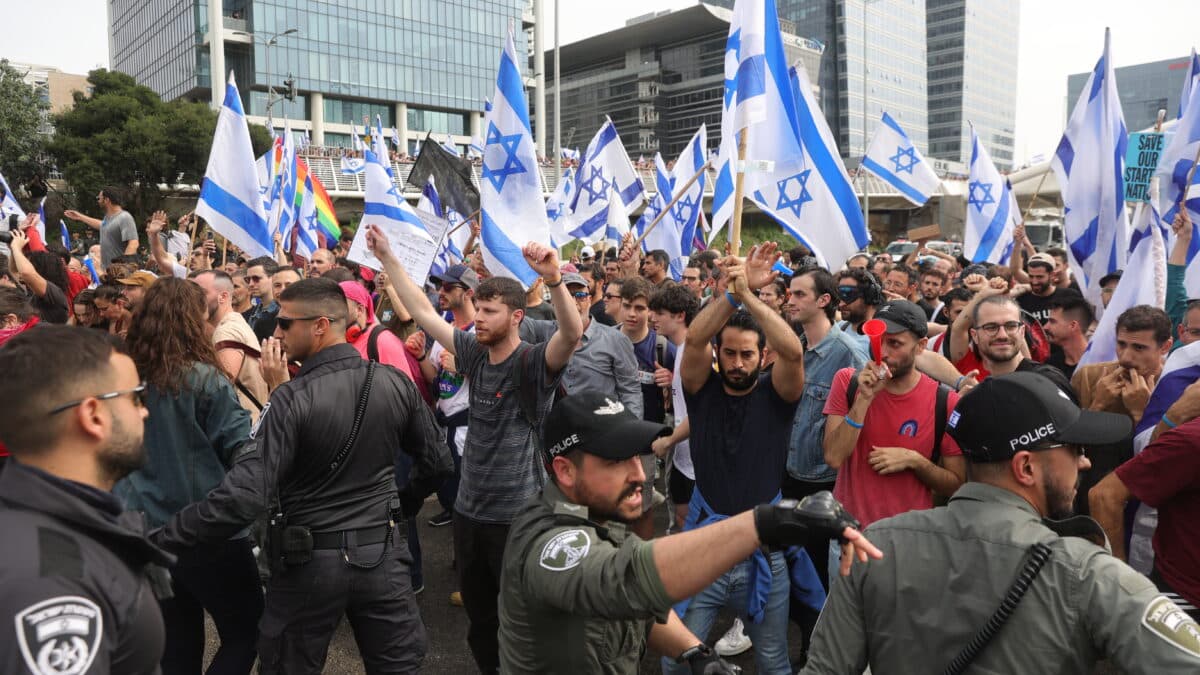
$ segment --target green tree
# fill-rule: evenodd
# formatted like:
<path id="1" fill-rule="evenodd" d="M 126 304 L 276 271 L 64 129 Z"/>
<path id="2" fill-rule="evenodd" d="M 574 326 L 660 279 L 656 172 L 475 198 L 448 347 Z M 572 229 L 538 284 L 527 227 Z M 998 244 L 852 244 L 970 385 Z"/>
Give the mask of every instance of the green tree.
<path id="1" fill-rule="evenodd" d="M 35 87 L 23 82 L 23 74 L 4 59 L 0 59 L 0 169 L 13 190 L 33 176 L 39 170 L 43 157 L 46 136 L 40 132 L 48 106 Z"/>
<path id="2" fill-rule="evenodd" d="M 165 103 L 149 88 L 138 84 L 127 74 L 99 69 L 88 73 L 93 95 L 89 97 L 76 93 L 73 107 L 54 118 L 56 132 L 48 150 L 74 193 L 79 210 L 99 216 L 94 197 L 103 186 L 112 185 L 126 189 L 129 194 L 128 210 L 140 221 L 159 208 L 166 194 L 182 187 L 198 185 L 205 172 L 218 114 L 203 103 L 176 101 Z M 269 133 L 260 125 L 251 125 L 251 138 L 257 155 L 265 152 L 270 145 Z"/>

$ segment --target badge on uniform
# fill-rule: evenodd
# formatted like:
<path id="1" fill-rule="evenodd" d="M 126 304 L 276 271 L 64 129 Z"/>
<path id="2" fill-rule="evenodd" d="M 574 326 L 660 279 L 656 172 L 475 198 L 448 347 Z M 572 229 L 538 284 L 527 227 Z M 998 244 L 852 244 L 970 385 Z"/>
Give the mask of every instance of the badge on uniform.
<path id="1" fill-rule="evenodd" d="M 39 602 L 19 612 L 15 618 L 18 641 L 27 666 L 31 672 L 40 675 L 72 675 L 86 672 L 95 658 L 103 631 L 103 617 L 97 605 L 89 599 L 77 596 L 61 596 Z"/>
<path id="2" fill-rule="evenodd" d="M 1200 657 L 1200 626 L 1186 613 L 1165 596 L 1158 596 L 1147 605 L 1142 618 L 1143 625 L 1175 647 L 1193 656 Z"/>
<path id="3" fill-rule="evenodd" d="M 253 425 L 249 433 L 248 439 L 257 439 L 257 435 L 265 419 L 271 404 L 268 402 L 262 407 L 257 420 Z"/>
<path id="4" fill-rule="evenodd" d="M 586 531 L 579 529 L 575 529 L 562 532 L 556 535 L 547 542 L 542 551 L 539 562 L 543 568 L 553 571 L 565 571 L 577 566 L 587 554 L 590 549 L 590 537 Z"/>

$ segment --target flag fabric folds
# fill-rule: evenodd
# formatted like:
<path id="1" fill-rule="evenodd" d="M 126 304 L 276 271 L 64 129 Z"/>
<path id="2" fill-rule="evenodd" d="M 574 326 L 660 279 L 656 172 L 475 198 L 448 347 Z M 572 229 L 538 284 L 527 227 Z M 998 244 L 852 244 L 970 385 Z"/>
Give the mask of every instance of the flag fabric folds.
<path id="1" fill-rule="evenodd" d="M 1193 47 L 1191 51 L 1188 70 L 1181 93 L 1177 119 L 1182 119 L 1188 105 L 1191 94 L 1200 84 L 1200 56 Z"/>
<path id="2" fill-rule="evenodd" d="M 1135 215 L 1135 227 L 1131 235 L 1132 240 L 1128 257 L 1128 264 L 1094 332 L 1087 349 L 1078 362 L 1078 367 L 1090 364 L 1116 360 L 1116 325 L 1118 317 L 1126 310 L 1137 305 L 1164 306 L 1166 281 L 1166 255 L 1165 242 L 1166 228 L 1152 203 L 1139 203 Z"/>
<path id="3" fill-rule="evenodd" d="M 64 221 L 60 219 L 60 234 L 63 246 L 69 250 L 71 249 L 70 235 L 67 226 Z"/>
<path id="4" fill-rule="evenodd" d="M 916 206 L 924 205 L 941 184 L 931 166 L 900 126 L 888 113 L 884 112 L 881 121 L 862 161 L 863 167 L 885 181 Z"/>
<path id="5" fill-rule="evenodd" d="M 46 240 L 46 218 L 44 208 L 46 197 L 44 197 L 39 201 L 38 208 L 38 214 L 39 218 L 36 227 L 40 237 L 44 243 Z"/>
<path id="6" fill-rule="evenodd" d="M 273 242 L 261 196 L 249 131 L 232 70 L 226 84 L 226 94 L 219 115 L 203 184 L 195 213 L 209 223 L 210 227 L 246 253 L 249 257 L 273 255 Z"/>
<path id="7" fill-rule="evenodd" d="M 656 155 L 656 182 L 659 191 L 652 203 L 657 203 L 658 208 L 654 215 L 647 218 L 649 206 L 639 224 L 638 234 L 678 195 L 678 200 L 645 239 L 643 243 L 646 250 L 665 250 L 670 258 L 669 272 L 676 281 L 681 279 L 693 246 L 703 202 L 703 192 L 707 178 L 703 173 L 686 191 L 681 193 L 683 186 L 704 167 L 707 138 L 706 126 L 702 124 L 677 159 L 670 174 L 666 176 L 661 157 Z"/>
<path id="8" fill-rule="evenodd" d="M 615 185 L 609 184 L 610 193 L 607 205 L 605 230 L 603 239 L 606 247 L 613 246 L 620 246 L 626 234 L 630 233 L 630 225 L 628 216 L 625 212 Z"/>
<path id="9" fill-rule="evenodd" d="M 656 153 L 654 157 L 655 175 L 655 195 L 649 201 L 635 225 L 634 230 L 639 237 L 643 235 L 650 224 L 657 218 L 671 198 L 673 191 L 671 173 L 667 170 L 660 153 Z M 659 248 L 665 236 L 660 233 L 665 223 L 660 222 L 658 226 L 648 234 L 642 243 L 642 250 L 646 252 Z"/>
<path id="10" fill-rule="evenodd" d="M 366 164 L 363 158 L 341 157 L 340 164 L 341 173 L 345 175 L 353 175 L 362 173 L 365 169 Z"/>
<path id="11" fill-rule="evenodd" d="M 7 220 L 10 215 L 17 215 L 23 219 L 26 215 L 13 194 L 11 189 L 2 174 L 0 174 L 0 190 L 2 190 L 2 195 L 0 195 L 0 218 Z"/>
<path id="12" fill-rule="evenodd" d="M 974 262 L 1001 263 L 1012 248 L 1014 228 L 1014 203 L 1007 180 L 997 170 L 980 138 L 972 125 L 971 132 L 972 143 L 964 235 L 964 256 Z"/>
<path id="13" fill-rule="evenodd" d="M 1129 238 L 1129 229 L 1124 198 L 1124 161 L 1127 142 L 1127 133 L 1114 75 L 1109 33 L 1106 29 L 1104 50 L 1072 111 L 1066 129 L 1051 161 L 1059 184 L 1064 208 L 1064 234 L 1071 268 L 1079 281 L 1085 297 L 1095 306 L 1101 306 L 1099 281 L 1105 275 L 1125 267 Z"/>
<path id="14" fill-rule="evenodd" d="M 302 188 L 298 194 L 300 201 L 297 210 L 297 219 L 294 238 L 295 242 L 294 252 L 304 258 L 310 258 L 318 247 L 317 203 L 313 183 L 315 178 L 304 166 Z M 297 164 L 303 164 L 303 160 L 297 159 Z"/>
<path id="15" fill-rule="evenodd" d="M 1192 221 L 1192 237 L 1187 254 L 1187 269 L 1185 275 L 1185 283 L 1189 298 L 1200 297 L 1200 230 L 1200 171 L 1194 171 L 1195 160 L 1200 147 L 1200 85 L 1187 92 L 1189 101 L 1186 106 L 1181 106 L 1185 112 L 1175 125 L 1175 130 L 1162 154 L 1156 174 L 1159 182 L 1159 194 L 1161 199 L 1163 219 L 1168 224 L 1173 223 L 1183 202 Z M 1173 233 L 1170 241 L 1173 246 L 1174 240 Z"/>
<path id="16" fill-rule="evenodd" d="M 432 134 L 428 133 L 406 182 L 419 190 L 423 190 L 426 184 L 432 179 L 443 202 L 450 208 L 465 216 L 475 213 L 480 207 L 480 193 L 472 181 L 472 166 L 469 161 L 449 152 L 438 143 L 430 141 Z"/>
<path id="17" fill-rule="evenodd" d="M 590 142 L 576 178 L 577 188 L 571 206 L 575 221 L 571 236 L 588 241 L 594 241 L 605 236 L 608 219 L 608 201 L 614 187 L 626 215 L 632 214 L 645 200 L 644 188 L 625 150 L 612 119 L 607 119 Z"/>
<path id="18" fill-rule="evenodd" d="M 575 239 L 569 233 L 572 228 L 573 219 L 569 205 L 574 195 L 575 175 L 573 169 L 568 168 L 563 171 L 555 190 L 546 201 L 546 212 L 550 227 L 551 245 L 560 249 Z"/>
<path id="19" fill-rule="evenodd" d="M 549 246 L 550 239 L 536 152 L 528 116 L 528 105 L 519 66 L 520 61 L 510 31 L 500 57 L 495 90 L 491 108 L 485 115 L 485 149 L 480 180 L 481 244 L 485 263 L 492 274 L 517 279 L 528 289 L 539 276 L 525 261 L 521 247 L 532 240 Z"/>
<path id="20" fill-rule="evenodd" d="M 365 185 L 363 211 L 363 217 L 358 231 L 365 233 L 367 224 L 378 224 L 391 237 L 395 234 L 403 234 L 420 237 L 432 241 L 432 237 L 419 217 L 405 199 L 399 186 L 395 185 L 388 174 L 382 159 L 373 150 L 367 149 L 366 154 Z M 356 236 L 356 242 L 361 238 Z"/>

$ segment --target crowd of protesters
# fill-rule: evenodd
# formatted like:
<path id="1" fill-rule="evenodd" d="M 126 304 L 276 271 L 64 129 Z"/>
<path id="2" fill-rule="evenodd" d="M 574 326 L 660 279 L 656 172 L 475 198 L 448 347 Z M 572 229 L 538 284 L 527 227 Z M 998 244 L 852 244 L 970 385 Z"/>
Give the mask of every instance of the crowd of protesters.
<path id="1" fill-rule="evenodd" d="M 509 526 L 547 481 L 539 455 L 539 425 L 557 399 L 592 390 L 642 419 L 669 427 L 643 457 L 639 513 L 626 526 L 644 540 L 694 528 L 780 497 L 799 500 L 828 489 L 864 527 L 944 504 L 972 480 L 971 451 L 955 439 L 956 406 L 984 382 L 1022 372 L 1040 375 L 1080 409 L 1124 415 L 1132 428 L 1154 413 L 1154 441 L 1136 454 L 1134 435 L 1086 446 L 1077 488 L 1059 485 L 1047 519 L 1089 514 L 1101 524 L 1113 556 L 1129 557 L 1128 505 L 1138 502 L 1159 509 L 1148 579 L 1190 617 L 1200 617 L 1200 541 L 1192 524 L 1200 513 L 1200 381 L 1154 412 L 1147 407 L 1171 350 L 1200 340 L 1200 301 L 1187 301 L 1182 277 L 1192 229 L 1185 210 L 1175 222 L 1165 306 L 1127 308 L 1116 320 L 1117 361 L 1078 366 L 1118 276 L 1104 279 L 1103 306 L 1087 303 L 1061 249 L 1036 252 L 1019 228 L 1011 265 L 976 264 L 921 246 L 900 261 L 864 253 L 825 268 L 803 246 L 777 253 L 774 244 L 758 245 L 744 259 L 705 250 L 684 261 L 625 242 L 598 252 L 588 245 L 566 262 L 539 248 L 529 255 L 541 277 L 530 287 L 491 274 L 480 251 L 429 279 L 412 279 L 375 239 L 382 273 L 347 260 L 350 236 L 304 260 L 277 249 L 275 256 L 246 258 L 183 215 L 173 226 L 161 211 L 144 224 L 148 256 L 118 188 L 106 188 L 96 196 L 102 219 L 69 210 L 65 216 L 97 230 L 99 244 L 43 242 L 31 214 L 13 234 L 0 268 L 0 344 L 50 323 L 107 333 L 130 356 L 144 386 L 146 461 L 114 485 L 113 495 L 178 546 L 183 513 L 232 476 L 246 441 L 287 410 L 271 409 L 290 380 L 306 377 L 320 345 L 342 342 L 401 375 L 453 462 L 453 472 L 415 497 L 408 481 L 430 458 L 396 452 L 393 489 L 407 518 L 404 557 L 413 593 L 423 590 L 417 513 L 425 496 L 435 495 L 441 507 L 428 526 L 452 525 L 459 589 L 448 600 L 465 608 L 470 652 L 482 673 L 503 669 L 502 569 Z M 834 593 L 841 550 L 836 539 L 819 539 L 796 551 L 756 554 L 675 609 L 688 630 L 726 656 L 754 649 L 759 672 L 791 672 L 835 637 L 820 633 L 822 605 L 847 599 Z M 159 602 L 165 625 L 164 673 L 197 672 L 203 656 L 204 612 L 216 622 L 221 642 L 210 672 L 247 672 L 265 648 L 257 633 L 279 622 L 259 583 L 266 570 L 262 519 L 248 518 L 242 535 L 174 550 L 170 598 Z M 414 664 L 425 653 L 417 616 L 403 627 Z M 301 650 L 316 673 L 325 659 L 326 634 Z M 735 609 L 734 625 L 713 630 L 721 608 Z M 798 625 L 803 644 L 789 652 L 789 622 Z M 382 651 L 368 671 L 392 672 Z M 877 344 L 868 335 L 875 319 L 887 326 Z M 928 562 L 896 559 L 894 571 Z M 668 657 L 663 672 L 689 672 Z M 360 640 L 381 628 L 354 626 Z M 332 292 L 345 307 L 322 305 Z"/>

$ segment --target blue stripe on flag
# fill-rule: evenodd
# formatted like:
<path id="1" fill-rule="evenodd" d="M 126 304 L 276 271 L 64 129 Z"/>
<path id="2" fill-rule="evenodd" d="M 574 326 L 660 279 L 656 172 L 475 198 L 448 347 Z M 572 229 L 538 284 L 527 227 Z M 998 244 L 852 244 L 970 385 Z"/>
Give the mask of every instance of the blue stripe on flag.
<path id="1" fill-rule="evenodd" d="M 607 209 L 601 209 L 601 210 L 580 224 L 573 230 L 568 233 L 578 239 L 585 239 L 595 233 L 599 228 L 607 223 Z"/>
<path id="2" fill-rule="evenodd" d="M 232 82 L 226 85 L 226 94 L 224 100 L 223 105 L 229 108 L 240 117 L 245 117 L 243 107 L 236 87 Z"/>
<path id="3" fill-rule="evenodd" d="M 1066 173 L 1070 175 L 1074 157 L 1074 151 L 1067 135 L 1064 134 L 1055 153 L 1059 159 Z"/>
<path id="4" fill-rule="evenodd" d="M 502 265 L 510 272 L 515 275 L 528 287 L 534 283 L 539 275 L 529 267 L 520 248 L 505 235 L 498 224 L 493 221 L 488 212 L 482 210 L 481 215 L 482 220 L 481 235 L 488 252 L 499 260 Z"/>
<path id="5" fill-rule="evenodd" d="M 781 66 L 774 68 L 768 68 L 788 118 L 789 128 L 794 129 L 799 129 L 799 122 L 796 110 L 797 105 L 792 90 L 788 69 L 789 60 L 783 49 L 777 11 L 774 0 L 767 0 L 765 7 L 765 24 L 764 35 L 769 37 L 764 38 L 764 62 Z"/>
<path id="6" fill-rule="evenodd" d="M 973 262 L 980 262 L 987 261 L 1004 231 L 1009 219 L 1009 211 L 1011 203 L 1007 189 L 1003 189 L 998 200 L 997 208 L 980 241 Z"/>
<path id="7" fill-rule="evenodd" d="M 1089 93 L 1089 102 L 1095 99 L 1101 90 L 1103 86 L 1106 71 L 1105 62 L 1105 57 L 1103 54 L 1097 63 L 1093 72 L 1092 81 L 1092 88 Z"/>
<path id="8" fill-rule="evenodd" d="M 618 137 L 615 125 L 607 123 L 602 126 L 597 137 L 597 143 L 592 154 L 585 159 L 585 163 L 590 163 L 603 152 L 607 145 L 617 139 Z"/>
<path id="9" fill-rule="evenodd" d="M 268 250 L 274 250 L 274 244 L 266 219 L 262 218 L 250 207 L 210 179 L 205 180 L 199 200 L 205 202 L 215 211 L 228 219 L 239 227 L 258 243 Z"/>
<path id="10" fill-rule="evenodd" d="M 902 129 L 887 112 L 883 112 L 882 122 L 889 127 L 906 140 L 909 140 L 906 133 Z"/>
<path id="11" fill-rule="evenodd" d="M 927 197 L 914 189 L 896 177 L 893 173 L 868 157 L 862 158 L 862 165 L 870 170 L 900 192 L 916 202 L 922 202 L 927 201 Z"/>
<path id="12" fill-rule="evenodd" d="M 838 205 L 850 228 L 856 247 L 860 248 L 869 242 L 858 197 L 849 182 L 842 180 L 839 164 L 840 160 L 832 156 L 818 130 L 807 106 L 796 106 L 798 117 L 801 144 L 808 152 L 818 173 Z M 787 91 L 792 91 L 789 84 Z"/>
<path id="13" fill-rule="evenodd" d="M 737 100 L 739 104 L 750 98 L 765 94 L 765 81 L 764 72 L 766 68 L 765 56 L 758 53 L 740 62 L 735 79 L 737 94 Z"/>
<path id="14" fill-rule="evenodd" d="M 513 110 L 527 131 L 531 129 L 527 111 L 523 105 L 513 105 L 513 102 L 524 102 L 524 88 L 518 68 L 508 56 L 507 50 L 503 50 L 497 78 L 497 85 L 509 104 L 509 108 Z"/>
<path id="15" fill-rule="evenodd" d="M 393 220 L 407 223 L 419 228 L 423 231 L 427 231 L 422 221 L 401 208 L 377 202 L 364 202 L 363 215 L 381 216 Z"/>
<path id="16" fill-rule="evenodd" d="M 639 177 L 632 183 L 624 189 L 620 190 L 619 194 L 621 199 L 623 208 L 634 200 L 643 190 L 643 186 Z"/>
<path id="17" fill-rule="evenodd" d="M 1089 259 L 1095 252 L 1097 245 L 1099 226 L 1099 216 L 1091 220 L 1088 226 L 1081 236 L 1069 244 L 1076 260 L 1081 262 Z"/>

